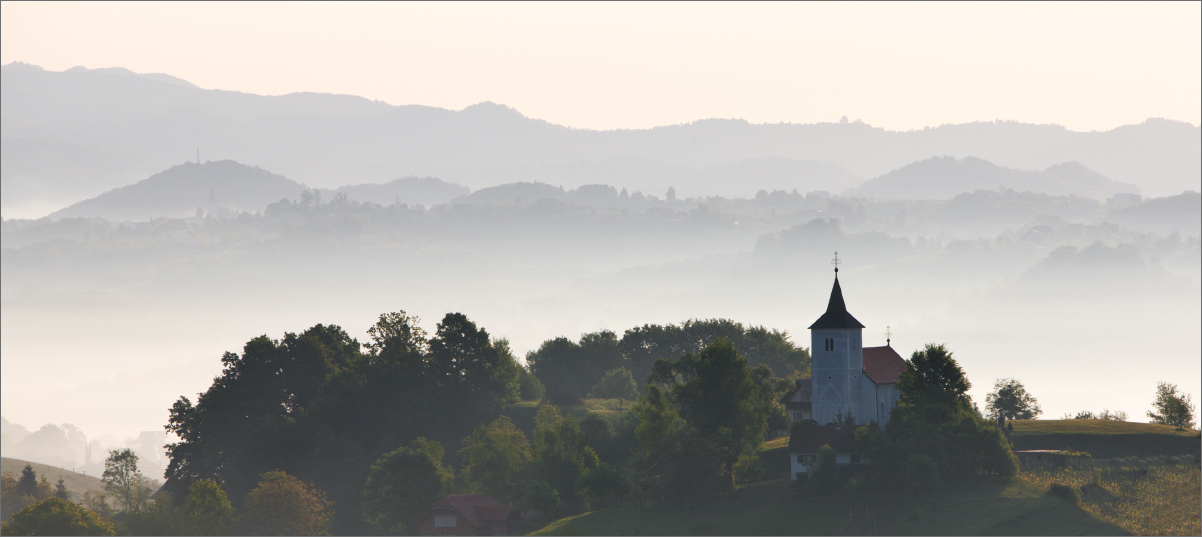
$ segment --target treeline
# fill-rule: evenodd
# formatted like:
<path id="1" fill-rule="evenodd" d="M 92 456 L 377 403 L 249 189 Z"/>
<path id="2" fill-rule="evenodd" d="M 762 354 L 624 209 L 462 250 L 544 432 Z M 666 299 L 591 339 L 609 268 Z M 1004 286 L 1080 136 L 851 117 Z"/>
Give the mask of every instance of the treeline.
<path id="1" fill-rule="evenodd" d="M 777 399 L 809 371 L 809 354 L 781 333 L 724 320 L 689 321 L 678 325 L 648 325 L 627 330 L 620 339 L 612 332 L 587 333 L 577 342 L 558 337 L 528 355 L 529 369 L 515 359 L 505 339 L 495 339 L 460 313 L 446 314 L 432 335 L 423 332 L 415 318 L 400 312 L 381 315 L 363 345 L 338 327 L 321 325 L 274 340 L 262 335 L 222 358 L 223 372 L 195 402 L 182 396 L 171 409 L 167 426 L 180 440 L 171 445 L 166 484 L 151 498 L 129 453 L 114 452 L 106 463 L 105 488 L 117 505 L 77 505 L 46 500 L 18 512 L 5 534 L 48 532 L 54 520 L 82 520 L 91 525 L 72 532 L 148 534 L 411 534 L 432 503 L 443 495 L 482 492 L 534 515 L 528 524 L 625 502 L 671 508 L 734 492 L 738 483 L 775 477 L 770 461 L 759 460 L 763 441 L 791 427 Z M 931 347 L 913 357 L 901 379 L 902 402 L 884 433 L 869 423 L 856 438 L 873 461 L 872 486 L 920 492 L 948 479 L 1014 475 L 1014 459 L 1004 438 L 967 399 L 968 380 L 945 349 Z M 615 414 L 590 413 L 579 399 L 592 395 L 632 398 L 628 411 Z M 823 457 L 814 486 L 821 493 L 839 485 L 832 457 Z M 557 396 L 558 403 L 531 401 L 541 392 Z"/>

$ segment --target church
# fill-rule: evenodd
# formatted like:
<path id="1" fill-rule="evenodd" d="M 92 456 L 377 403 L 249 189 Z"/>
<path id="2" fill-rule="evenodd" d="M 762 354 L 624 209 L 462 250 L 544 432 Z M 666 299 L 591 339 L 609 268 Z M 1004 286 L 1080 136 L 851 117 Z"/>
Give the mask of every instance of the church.
<path id="1" fill-rule="evenodd" d="M 795 421 L 813 420 L 791 429 L 789 441 L 790 480 L 804 479 L 816 461 L 817 450 L 828 444 L 836 451 L 836 465 L 848 465 L 866 463 L 852 447 L 855 426 L 874 422 L 882 428 L 889 422 L 890 412 L 899 399 L 896 384 L 906 362 L 890 345 L 864 348 L 862 344 L 863 325 L 847 311 L 836 268 L 835 279 L 826 310 L 809 328 L 811 332 L 811 380 L 801 382 L 781 399 Z"/>

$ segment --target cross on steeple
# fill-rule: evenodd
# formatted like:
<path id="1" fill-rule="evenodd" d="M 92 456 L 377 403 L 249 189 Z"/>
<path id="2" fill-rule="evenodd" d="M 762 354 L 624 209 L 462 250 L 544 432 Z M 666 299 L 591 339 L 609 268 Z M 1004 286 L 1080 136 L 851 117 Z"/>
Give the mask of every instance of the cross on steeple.
<path id="1" fill-rule="evenodd" d="M 891 346 L 891 330 L 889 326 L 887 326 L 885 334 L 887 337 L 887 346 Z"/>
<path id="2" fill-rule="evenodd" d="M 836 266 L 834 270 L 836 274 L 837 274 L 839 270 L 837 266 L 843 262 L 838 258 L 838 254 L 836 250 L 834 258 L 831 263 Z"/>

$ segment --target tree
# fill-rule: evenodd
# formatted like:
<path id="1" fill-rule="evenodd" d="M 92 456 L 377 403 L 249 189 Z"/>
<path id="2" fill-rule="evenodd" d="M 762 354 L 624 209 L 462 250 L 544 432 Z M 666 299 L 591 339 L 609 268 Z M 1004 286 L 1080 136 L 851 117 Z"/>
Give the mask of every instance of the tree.
<path id="1" fill-rule="evenodd" d="M 542 405 L 537 416 L 531 460 L 531 467 L 536 477 L 548 483 L 558 494 L 560 499 L 570 511 L 586 508 L 582 501 L 582 497 L 576 494 L 575 485 L 581 474 L 595 467 L 599 461 L 595 452 L 586 444 L 584 435 L 574 417 L 562 417 L 557 408 L 551 405 Z"/>
<path id="2" fill-rule="evenodd" d="M 601 463 L 596 466 L 580 474 L 575 484 L 577 494 L 597 503 L 596 509 L 604 508 L 606 499 L 617 500 L 628 492 L 630 487 L 620 467 L 616 465 L 605 463 Z"/>
<path id="3" fill-rule="evenodd" d="M 754 379 L 745 359 L 739 355 L 730 341 L 719 337 L 708 345 L 699 354 L 686 354 L 672 364 L 672 370 L 683 383 L 672 379 L 672 394 L 678 405 L 682 417 L 702 435 L 713 438 L 719 446 L 727 450 L 725 461 L 728 468 L 732 467 L 741 455 L 757 451 L 766 434 L 768 416 L 773 400 L 772 393 L 764 393 Z"/>
<path id="4" fill-rule="evenodd" d="M 1192 404 L 1190 395 L 1178 392 L 1178 386 L 1165 382 L 1159 382 L 1157 387 L 1156 398 L 1153 403 L 1154 411 L 1148 411 L 1147 416 L 1155 423 L 1173 426 L 1179 429 L 1195 427 L 1196 406 Z"/>
<path id="5" fill-rule="evenodd" d="M 99 516 L 103 518 L 109 518 L 112 514 L 112 509 L 107 500 L 106 494 L 96 490 L 90 490 L 84 492 L 81 498 L 81 504 L 85 507 L 94 512 Z"/>
<path id="6" fill-rule="evenodd" d="M 514 491 L 521 480 L 522 474 L 530 457 L 530 447 L 525 435 L 512 422 L 507 416 L 501 416 L 488 425 L 481 425 L 475 429 L 469 437 L 464 439 L 465 447 L 461 450 L 466 466 L 464 471 L 468 484 L 476 491 L 483 492 L 504 503 L 512 501 L 515 495 Z"/>
<path id="7" fill-rule="evenodd" d="M 1005 420 L 1022 420 L 1033 419 L 1042 413 L 1036 398 L 1028 392 L 1020 381 L 1012 378 L 999 379 L 995 382 L 994 391 L 986 395 L 987 416 L 996 421 L 999 417 Z"/>
<path id="8" fill-rule="evenodd" d="M 332 505 L 321 490 L 281 471 L 263 473 L 257 487 L 248 494 L 243 504 L 243 512 L 238 531 L 251 535 L 328 535 L 333 514 Z"/>
<path id="9" fill-rule="evenodd" d="M 923 351 L 915 351 L 899 376 L 897 386 L 900 397 L 900 403 L 914 407 L 934 405 L 950 408 L 969 404 L 966 393 L 971 388 L 971 384 L 949 350 L 943 345 L 927 344 Z"/>
<path id="10" fill-rule="evenodd" d="M 607 371 L 601 379 L 590 391 L 588 395 L 592 398 L 613 399 L 634 399 L 638 397 L 638 388 L 633 376 L 628 369 L 622 367 Z"/>
<path id="11" fill-rule="evenodd" d="M 188 494 L 180 510 L 186 520 L 190 534 L 199 535 L 227 535 L 233 528 L 235 521 L 235 512 L 224 490 L 215 481 L 206 479 L 194 482 L 188 489 Z"/>
<path id="12" fill-rule="evenodd" d="M 593 386 L 599 382 L 606 372 L 622 366 L 624 360 L 616 333 L 606 330 L 582 335 L 578 343 L 562 337 L 544 341 L 540 348 L 528 354 L 526 359 L 531 371 L 546 388 L 548 398 L 554 402 L 564 401 L 583 398 Z"/>
<path id="13" fill-rule="evenodd" d="M 12 522 L 4 523 L 0 533 L 7 535 L 114 535 L 114 528 L 112 523 L 101 519 L 93 512 L 70 501 L 59 498 L 51 498 L 29 506 L 12 515 Z"/>
<path id="14" fill-rule="evenodd" d="M 823 493 L 831 492 L 834 488 L 836 475 L 836 452 L 828 445 L 823 445 L 819 450 L 817 456 L 817 463 L 812 467 L 808 485 L 816 492 Z"/>
<path id="15" fill-rule="evenodd" d="M 30 464 L 26 464 L 18 481 L 16 489 L 18 494 L 34 497 L 38 494 L 38 486 L 37 475 Z"/>
<path id="16" fill-rule="evenodd" d="M 423 437 L 416 440 L 411 447 L 402 447 L 384 455 L 372 466 L 365 486 L 362 493 L 365 518 L 372 526 L 381 531 L 401 534 L 413 531 L 419 517 L 450 488 L 453 477 L 452 473 L 441 465 L 444 449 L 438 442 L 429 441 Z"/>
<path id="17" fill-rule="evenodd" d="M 55 486 L 54 493 L 55 497 L 69 501 L 70 501 L 72 495 L 71 491 L 67 489 L 65 482 L 62 476 L 60 476 Z"/>
<path id="18" fill-rule="evenodd" d="M 120 450 L 111 450 L 109 456 L 105 462 L 105 469 L 102 476 L 106 493 L 112 496 L 116 499 L 119 508 L 124 511 L 135 512 L 142 506 L 140 495 L 139 481 L 142 476 L 138 468 L 138 457 L 131 449 L 125 448 Z"/>

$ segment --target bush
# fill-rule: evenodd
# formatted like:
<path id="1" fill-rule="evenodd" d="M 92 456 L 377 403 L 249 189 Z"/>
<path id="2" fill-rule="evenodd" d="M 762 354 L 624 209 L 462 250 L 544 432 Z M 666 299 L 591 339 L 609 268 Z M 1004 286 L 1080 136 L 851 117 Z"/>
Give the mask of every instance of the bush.
<path id="1" fill-rule="evenodd" d="M 1078 489 L 1067 485 L 1057 483 L 1050 486 L 1048 492 L 1048 494 L 1059 498 L 1067 502 L 1076 507 L 1080 507 L 1081 501 L 1081 497 Z"/>
<path id="2" fill-rule="evenodd" d="M 113 523 L 101 519 L 93 512 L 72 502 L 58 498 L 50 498 L 27 507 L 12 515 L 12 522 L 4 524 L 0 533 L 7 535 L 114 535 Z"/>
<path id="3" fill-rule="evenodd" d="M 617 398 L 628 399 L 636 399 L 639 393 L 637 384 L 628 368 L 621 367 L 608 371 L 592 389 L 589 394 L 589 398 L 613 399 Z"/>

